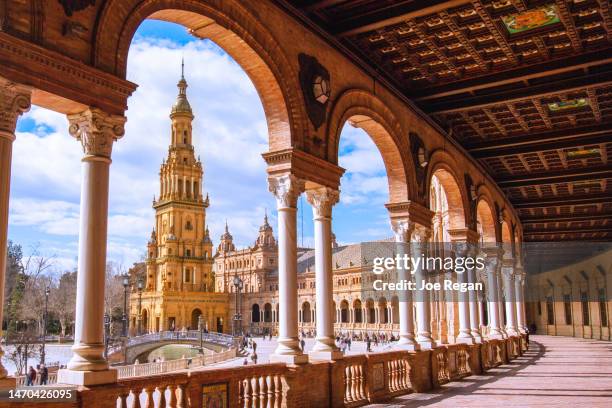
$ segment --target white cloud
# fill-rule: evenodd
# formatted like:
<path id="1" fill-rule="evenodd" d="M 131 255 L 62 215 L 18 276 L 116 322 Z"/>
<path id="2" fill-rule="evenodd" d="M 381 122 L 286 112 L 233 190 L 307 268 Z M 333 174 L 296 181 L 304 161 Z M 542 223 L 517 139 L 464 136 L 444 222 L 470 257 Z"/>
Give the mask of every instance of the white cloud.
<path id="1" fill-rule="evenodd" d="M 181 58 L 185 58 L 188 97 L 194 113 L 194 142 L 196 154 L 201 156 L 204 166 L 204 191 L 210 193 L 211 205 L 206 214 L 215 246 L 227 219 L 236 244 L 240 246 L 253 245 L 266 208 L 272 225 L 276 231 L 275 202 L 267 187 L 265 167 L 261 154 L 267 150 L 268 133 L 262 106 L 256 91 L 245 72 L 229 57 L 208 41 L 194 41 L 182 46 L 171 41 L 137 37 L 130 50 L 128 65 L 128 79 L 139 85 L 137 91 L 130 97 L 125 136 L 114 145 L 110 177 L 109 230 L 108 258 L 129 265 L 141 257 L 154 222 L 154 213 L 151 207 L 153 196 L 159 193 L 159 166 L 166 156 L 170 137 L 170 109 L 176 98 Z M 10 228 L 27 228 L 33 241 L 43 237 L 45 244 L 52 249 L 54 240 L 70 239 L 70 244 L 61 252 L 62 265 L 73 265 L 77 249 L 82 147 L 67 132 L 68 123 L 64 115 L 35 107 L 21 119 L 30 124 L 25 131 L 19 132 L 15 145 L 12 178 Z M 382 208 L 387 196 L 387 183 L 381 158 L 374 144 L 361 130 L 350 128 L 342 133 L 340 164 L 349 170 L 342 180 L 342 211 L 362 211 L 373 206 Z M 312 215 L 310 206 L 304 204 L 304 243 L 310 246 L 312 239 Z M 338 233 L 354 238 L 360 235 L 351 222 L 335 224 Z M 358 207 L 345 207 L 350 203 Z"/>

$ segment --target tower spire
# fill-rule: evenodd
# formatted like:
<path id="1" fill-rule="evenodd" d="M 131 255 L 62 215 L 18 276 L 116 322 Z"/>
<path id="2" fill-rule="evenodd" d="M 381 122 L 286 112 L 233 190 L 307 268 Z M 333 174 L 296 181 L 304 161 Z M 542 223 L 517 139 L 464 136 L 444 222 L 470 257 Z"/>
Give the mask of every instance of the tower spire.
<path id="1" fill-rule="evenodd" d="M 184 58 L 182 58 L 181 65 L 181 77 L 177 84 L 179 91 L 176 101 L 172 108 L 171 117 L 175 114 L 185 114 L 193 118 L 193 114 L 189 103 L 187 98 L 186 91 L 188 86 L 184 76 Z"/>
<path id="2" fill-rule="evenodd" d="M 184 57 L 182 57 L 181 68 L 181 79 L 184 80 Z"/>

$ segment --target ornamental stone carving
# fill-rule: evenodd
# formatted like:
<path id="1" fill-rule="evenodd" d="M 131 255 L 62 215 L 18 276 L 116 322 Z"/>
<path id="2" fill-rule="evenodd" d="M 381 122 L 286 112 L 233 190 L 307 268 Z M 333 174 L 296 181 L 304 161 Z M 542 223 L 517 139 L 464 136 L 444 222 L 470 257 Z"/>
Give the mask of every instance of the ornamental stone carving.
<path id="1" fill-rule="evenodd" d="M 410 237 L 415 227 L 415 223 L 410 221 L 406 219 L 401 220 L 397 219 L 395 220 L 391 220 L 391 227 L 393 231 L 395 238 L 395 242 L 402 242 L 406 243 L 410 241 Z"/>
<path id="2" fill-rule="evenodd" d="M 313 207 L 315 215 L 315 218 L 331 218 L 332 208 L 339 200 L 339 191 L 326 187 L 322 187 L 320 188 L 314 189 L 306 191 L 306 196 L 308 201 Z"/>
<path id="3" fill-rule="evenodd" d="M 18 117 L 23 113 L 28 111 L 31 106 L 31 91 L 28 87 L 4 80 L 0 78 L 0 137 L 4 136 L 14 139 L 14 134 Z"/>
<path id="4" fill-rule="evenodd" d="M 277 201 L 277 205 L 279 209 L 284 208 L 296 208 L 299 195 L 304 191 L 304 181 L 299 179 L 293 175 L 289 174 L 282 175 L 268 177 L 269 190 L 275 197 Z"/>
<path id="5" fill-rule="evenodd" d="M 124 125 L 127 119 L 123 116 L 109 114 L 97 108 L 91 108 L 78 114 L 68 115 L 69 125 L 69 133 L 82 143 L 83 150 L 86 155 L 110 158 L 112 150 L 112 143 L 124 135 Z"/>

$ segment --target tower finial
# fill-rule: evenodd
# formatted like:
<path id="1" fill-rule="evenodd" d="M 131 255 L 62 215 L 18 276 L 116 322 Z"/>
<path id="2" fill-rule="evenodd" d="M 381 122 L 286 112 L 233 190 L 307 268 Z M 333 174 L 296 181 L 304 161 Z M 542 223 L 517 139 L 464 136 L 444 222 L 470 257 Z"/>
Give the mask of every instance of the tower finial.
<path id="1" fill-rule="evenodd" d="M 184 79 L 184 57 L 182 57 L 181 68 L 181 79 Z"/>
<path id="2" fill-rule="evenodd" d="M 268 225 L 267 207 L 265 208 L 264 223 L 266 225 Z"/>

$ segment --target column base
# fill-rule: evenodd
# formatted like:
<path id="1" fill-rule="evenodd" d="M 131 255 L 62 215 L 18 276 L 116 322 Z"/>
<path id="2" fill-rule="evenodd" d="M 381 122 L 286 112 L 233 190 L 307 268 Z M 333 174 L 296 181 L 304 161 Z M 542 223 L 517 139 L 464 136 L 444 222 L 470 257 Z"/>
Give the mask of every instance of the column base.
<path id="1" fill-rule="evenodd" d="M 490 333 L 487 337 L 488 339 L 497 340 L 503 340 L 504 338 L 502 334 L 500 333 Z"/>
<path id="2" fill-rule="evenodd" d="M 456 339 L 456 343 L 462 344 L 466 344 L 470 345 L 475 344 L 475 340 L 474 337 L 471 336 L 471 334 L 464 333 L 460 333 L 458 337 Z"/>
<path id="3" fill-rule="evenodd" d="M 397 345 L 394 346 L 393 349 L 407 351 L 418 351 L 421 349 L 420 344 L 414 341 L 412 342 L 403 342 L 399 341 Z"/>
<path id="4" fill-rule="evenodd" d="M 57 376 L 57 384 L 84 385 L 84 386 L 91 385 L 95 385 L 116 383 L 118 378 L 118 371 L 114 369 L 110 369 L 102 371 L 77 371 L 66 369 L 59 369 Z"/>
<path id="5" fill-rule="evenodd" d="M 16 378 L 14 377 L 5 377 L 1 379 L 0 380 L 0 390 L 15 389 L 16 387 Z"/>
<path id="6" fill-rule="evenodd" d="M 482 338 L 481 334 L 477 331 L 473 330 L 471 333 L 473 338 L 474 338 L 475 343 L 479 344 L 482 343 L 483 338 Z"/>
<path id="7" fill-rule="evenodd" d="M 308 363 L 309 359 L 308 354 L 272 354 L 268 357 L 271 363 L 277 363 L 277 362 L 296 365 L 304 364 Z"/>
<path id="8" fill-rule="evenodd" d="M 308 356 L 310 360 L 327 361 L 331 361 L 343 359 L 344 355 L 340 350 L 320 351 L 313 351 L 308 352 Z"/>
<path id="9" fill-rule="evenodd" d="M 436 344 L 434 340 L 432 339 L 417 339 L 417 342 L 419 346 L 420 350 L 430 350 L 435 348 Z"/>

